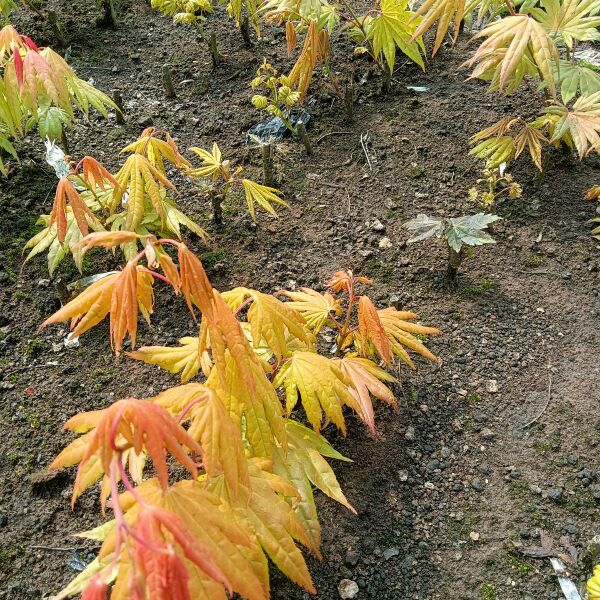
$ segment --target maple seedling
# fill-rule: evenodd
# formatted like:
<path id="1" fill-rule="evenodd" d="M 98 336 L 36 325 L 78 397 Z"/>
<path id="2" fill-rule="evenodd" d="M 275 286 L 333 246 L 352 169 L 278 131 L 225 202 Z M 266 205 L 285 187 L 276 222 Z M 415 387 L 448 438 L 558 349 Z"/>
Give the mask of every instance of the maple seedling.
<path id="1" fill-rule="evenodd" d="M 222 205 L 232 188 L 241 187 L 244 193 L 249 213 L 253 221 L 256 221 L 255 209 L 257 205 L 274 217 L 278 216 L 273 206 L 274 204 L 288 207 L 287 203 L 279 196 L 280 192 L 275 188 L 259 184 L 249 179 L 240 176 L 244 169 L 240 166 L 232 171 L 229 160 L 223 160 L 218 144 L 214 143 L 211 151 L 196 147 L 190 149 L 203 161 L 199 168 L 188 168 L 184 171 L 188 177 L 200 180 L 211 200 L 213 211 L 213 220 L 218 227 L 223 226 L 223 216 Z"/>
<path id="2" fill-rule="evenodd" d="M 257 71 L 256 76 L 251 83 L 252 90 L 262 90 L 265 94 L 257 94 L 252 97 L 251 101 L 254 106 L 267 112 L 271 115 L 280 119 L 290 132 L 297 134 L 296 124 L 292 122 L 290 114 L 290 109 L 300 101 L 301 94 L 297 91 L 293 91 L 291 78 L 284 75 L 278 75 L 277 70 L 271 65 L 265 59 Z"/>
<path id="3" fill-rule="evenodd" d="M 428 215 L 422 214 L 404 224 L 405 228 L 413 233 L 406 243 L 412 243 L 433 238 L 444 238 L 448 248 L 448 257 L 447 276 L 450 282 L 454 282 L 460 267 L 466 255 L 465 248 L 487 244 L 495 244 L 496 242 L 486 230 L 489 224 L 499 220 L 499 216 L 489 214 L 479 213 L 475 215 L 446 219 L 429 217 Z"/>
<path id="4" fill-rule="evenodd" d="M 487 163 L 482 172 L 483 177 L 476 180 L 477 185 L 484 184 L 484 190 L 474 187 L 470 188 L 468 192 L 469 199 L 474 202 L 478 202 L 486 212 L 490 212 L 498 198 L 504 195 L 511 199 L 517 199 L 522 197 L 522 188 L 505 169 L 505 162 L 497 167 L 492 167 L 490 163 Z"/>
<path id="5" fill-rule="evenodd" d="M 417 315 L 392 308 L 378 309 L 358 288 L 371 282 L 344 270 L 334 274 L 324 294 L 307 288 L 282 293 L 290 302 L 243 286 L 220 294 L 212 288 L 200 260 L 181 242 L 127 231 L 90 233 L 81 242 L 83 252 L 95 247 L 114 248 L 126 240 L 138 240 L 143 249 L 120 271 L 93 284 L 46 321 L 42 326 L 71 319 L 73 336 L 86 332 L 110 314 L 110 337 L 116 354 L 129 334 L 133 357 L 182 375 L 182 384 L 149 399 L 124 398 L 106 408 L 73 416 L 65 427 L 81 434 L 56 457 L 50 469 L 78 466 L 71 503 L 99 481 L 101 506 L 112 511 L 115 519 L 83 535 L 103 542 L 98 557 L 55 598 L 59 600 L 83 592 L 83 598 L 104 599 L 112 587 L 112 594 L 126 599 L 171 597 L 175 600 L 190 600 L 198 589 L 210 589 L 209 598 L 223 598 L 225 593 L 258 600 L 269 600 L 268 556 L 287 576 L 310 593 L 317 593 L 297 541 L 320 558 L 321 532 L 312 488 L 316 488 L 354 512 L 326 459 L 346 460 L 319 433 L 329 421 L 346 433 L 343 407 L 353 409 L 375 435 L 372 396 L 396 407 L 390 384 L 396 379 L 381 366 L 390 366 L 396 356 L 412 367 L 409 350 L 431 360 L 437 360 L 417 337 L 441 332 L 412 322 Z M 196 335 L 181 339 L 181 347 L 135 347 L 139 311 L 149 320 L 154 301 L 153 286 L 158 279 L 183 296 L 194 320 L 201 316 Z M 335 357 L 319 353 L 315 337 L 328 326 L 338 331 Z M 291 417 L 300 399 L 312 431 Z M 146 472 L 150 460 L 156 477 Z M 189 381 L 202 373 L 203 383 Z M 286 399 L 283 407 L 276 390 Z"/>
<path id="6" fill-rule="evenodd" d="M 204 30 L 203 24 L 209 14 L 211 14 L 214 10 L 211 0 L 151 0 L 151 6 L 156 9 L 162 14 L 166 16 L 172 16 L 175 23 L 181 23 L 193 25 L 202 41 L 206 44 L 210 54 L 213 70 L 225 59 L 219 52 L 217 45 L 217 39 L 214 31 L 207 34 Z"/>
<path id="7" fill-rule="evenodd" d="M 203 239 L 207 238 L 206 232 L 196 223 L 176 207 L 171 195 L 176 194 L 177 190 L 166 175 L 166 164 L 171 164 L 173 168 L 185 171 L 191 165 L 180 153 L 174 141 L 168 133 L 149 128 L 143 131 L 139 139 L 121 150 L 130 154 L 118 172 L 113 175 L 93 157 L 87 156 L 71 169 L 67 164 L 65 172 L 61 173 L 51 213 L 40 217 L 38 222 L 45 227 L 25 244 L 25 248 L 30 250 L 26 261 L 47 250 L 50 275 L 70 251 L 79 270 L 81 270 L 83 256 L 79 242 L 91 230 L 98 232 L 105 231 L 166 234 L 182 239 L 181 226 L 185 227 Z M 121 248 L 127 258 L 131 258 L 138 253 L 138 238 L 125 236 Z"/>
<path id="8" fill-rule="evenodd" d="M 108 115 L 107 107 L 116 108 L 110 98 L 95 88 L 88 82 L 79 78 L 62 57 L 50 48 L 38 48 L 30 38 L 19 34 L 12 26 L 8 25 L 0 30 L 0 103 L 3 107 L 0 111 L 0 150 L 18 159 L 12 140 L 22 139 L 36 124 L 41 137 L 59 141 L 63 136 L 64 130 L 72 125 L 76 109 L 87 116 L 93 107 L 106 118 Z M 0 172 L 6 176 L 6 169 L 0 155 Z"/>

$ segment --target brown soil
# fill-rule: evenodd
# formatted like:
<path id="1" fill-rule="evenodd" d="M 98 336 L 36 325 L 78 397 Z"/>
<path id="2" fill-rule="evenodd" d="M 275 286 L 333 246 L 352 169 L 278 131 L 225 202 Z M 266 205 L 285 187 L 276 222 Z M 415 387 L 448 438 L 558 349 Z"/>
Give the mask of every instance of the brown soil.
<path id="1" fill-rule="evenodd" d="M 595 207 L 581 199 L 585 189 L 597 181 L 598 157 L 580 163 L 566 153 L 552 152 L 542 181 L 526 158 L 512 172 L 524 188 L 523 200 L 501 202 L 496 211 L 505 219 L 493 229 L 498 245 L 477 250 L 465 263 L 455 290 L 444 284 L 445 252 L 437 243 L 406 246 L 402 222 L 420 213 L 453 216 L 474 210 L 465 193 L 478 177 L 478 162 L 467 156 L 469 135 L 507 114 L 536 112 L 530 97 L 499 98 L 457 69 L 468 51 L 462 39 L 455 49 L 444 48 L 423 75 L 415 66 L 400 65 L 390 94 L 379 96 L 377 76 L 358 86 L 355 124 L 343 124 L 343 103 L 313 85 L 316 100 L 309 129 L 316 151 L 309 159 L 300 145 L 288 139 L 276 149 L 280 186 L 292 208 L 276 222 L 263 217 L 256 228 L 235 203 L 227 208 L 227 225 L 208 249 L 193 238 L 190 244 L 202 254 L 219 290 L 242 284 L 270 292 L 294 283 L 315 287 L 336 269 L 347 268 L 374 278 L 373 296 L 381 303 L 392 301 L 419 312 L 423 321 L 445 330 L 430 346 L 443 362 L 439 367 L 421 363 L 416 374 L 400 369 L 399 414 L 377 406 L 379 440 L 371 440 L 362 425 L 350 416 L 347 439 L 328 429 L 327 438 L 354 463 L 334 465 L 347 496 L 358 510 L 356 518 L 331 501 L 320 498 L 324 561 L 309 559 L 320 599 L 335 599 L 341 578 L 357 580 L 361 599 L 534 599 L 562 597 L 548 559 L 523 558 L 515 546 L 540 545 L 540 529 L 581 555 L 597 524 L 598 414 L 600 284 L 600 256 L 586 224 Z M 55 179 L 44 162 L 42 144 L 32 136 L 21 148 L 22 163 L 2 183 L 0 330 L 1 450 L 0 455 L 0 598 L 48 598 L 76 574 L 74 558 L 88 563 L 95 549 L 70 535 L 101 522 L 97 493 L 86 493 L 72 513 L 69 502 L 72 471 L 47 481 L 39 475 L 69 438 L 59 430 L 66 419 L 78 411 L 106 406 L 112 399 L 128 395 L 147 396 L 179 381 L 153 368 L 111 355 L 104 325 L 82 337 L 80 349 L 54 351 L 65 335 L 64 326 L 37 333 L 38 324 L 59 306 L 54 285 L 58 276 L 69 282 L 79 276 L 67 260 L 50 283 L 42 258 L 21 269 L 22 243 L 33 234 L 36 215 L 49 210 Z M 281 30 L 268 29 L 252 51 L 244 48 L 241 37 L 220 9 L 210 20 L 228 62 L 212 74 L 208 53 L 192 31 L 156 14 L 141 0 L 118 3 L 121 25 L 116 32 L 95 28 L 95 3 L 53 3 L 69 37 L 71 64 L 103 90 L 119 89 L 124 97 L 128 123 L 124 128 L 98 118 L 80 122 L 69 136 L 73 156 L 93 155 L 114 169 L 119 162 L 116 152 L 149 124 L 171 131 L 182 148 L 218 142 L 223 152 L 260 178 L 259 152 L 245 148 L 245 130 L 263 117 L 249 103 L 249 82 L 262 58 L 287 67 Z M 160 295 L 151 327 L 142 326 L 139 344 L 170 343 L 194 330 L 181 301 Z M 208 200 L 184 182 L 180 202 L 187 212 L 205 223 L 210 211 Z M 354 69 L 359 81 L 369 68 L 367 61 L 348 62 L 349 46 L 344 40 L 334 44 L 334 69 Z M 41 44 L 52 44 L 51 32 L 21 11 L 15 24 Z M 274 570 L 272 597 L 280 600 L 307 597 Z M 160 65 L 171 64 L 179 98 L 166 100 L 160 81 Z M 369 131 L 378 159 L 371 171 L 366 164 L 358 136 Z M 119 262 L 98 253 L 86 263 L 85 274 L 108 270 Z M 570 570 L 583 582 L 586 572 L 580 559 Z M 429 92 L 416 95 L 405 88 L 412 84 L 428 86 Z M 367 224 L 378 217 L 386 231 L 373 231 Z M 393 247 L 381 250 L 377 243 L 386 234 Z M 489 393 L 491 379 L 497 381 L 497 393 Z"/>

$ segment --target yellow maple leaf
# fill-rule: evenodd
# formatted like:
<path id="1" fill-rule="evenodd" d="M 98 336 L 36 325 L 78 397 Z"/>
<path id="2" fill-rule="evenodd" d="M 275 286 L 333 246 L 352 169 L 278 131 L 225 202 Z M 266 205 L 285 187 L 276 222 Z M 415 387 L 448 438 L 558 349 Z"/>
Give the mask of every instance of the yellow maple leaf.
<path id="1" fill-rule="evenodd" d="M 273 383 L 274 388 L 284 387 L 286 395 L 286 411 L 289 416 L 297 403 L 299 394 L 308 420 L 315 431 L 319 431 L 322 425 L 323 414 L 335 424 L 345 436 L 346 429 L 341 406 L 346 405 L 360 413 L 359 408 L 349 389 L 350 382 L 333 360 L 313 352 L 301 351 L 296 351 L 291 356 L 281 367 Z"/>
<path id="2" fill-rule="evenodd" d="M 132 358 L 151 364 L 155 364 L 171 373 L 177 373 L 181 372 L 181 380 L 183 384 L 193 378 L 199 372 L 201 365 L 201 358 L 199 350 L 199 337 L 184 337 L 179 340 L 180 346 L 176 347 L 157 346 L 141 347 L 138 351 L 126 353 Z"/>
<path id="3" fill-rule="evenodd" d="M 381 322 L 391 343 L 393 353 L 398 356 L 410 366 L 414 369 L 414 364 L 405 348 L 405 347 L 416 352 L 425 358 L 434 362 L 439 360 L 412 334 L 425 335 L 432 335 L 441 334 L 440 330 L 436 328 L 423 326 L 408 321 L 419 317 L 415 313 L 403 311 L 399 311 L 392 307 L 389 307 L 378 311 Z"/>
<path id="4" fill-rule="evenodd" d="M 281 293 L 292 300 L 288 305 L 299 312 L 305 318 L 307 327 L 316 335 L 332 316 L 340 316 L 342 312 L 340 300 L 333 297 L 333 295 L 327 292 L 322 294 L 312 289 L 303 287 L 296 291 L 282 291 Z"/>

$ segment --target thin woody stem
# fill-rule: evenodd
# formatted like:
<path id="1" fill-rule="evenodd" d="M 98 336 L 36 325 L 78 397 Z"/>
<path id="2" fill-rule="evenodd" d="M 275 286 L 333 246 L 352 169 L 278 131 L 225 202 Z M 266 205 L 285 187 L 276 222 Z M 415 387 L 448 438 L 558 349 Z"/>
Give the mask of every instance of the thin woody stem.
<path id="1" fill-rule="evenodd" d="M 353 282 L 350 282 L 347 289 L 348 293 L 349 299 L 347 310 L 343 326 L 339 334 L 339 342 L 338 347 L 336 352 L 336 356 L 339 356 L 344 345 L 346 339 L 350 332 L 349 328 L 352 311 L 353 306 L 356 299 L 354 292 L 354 286 Z"/>

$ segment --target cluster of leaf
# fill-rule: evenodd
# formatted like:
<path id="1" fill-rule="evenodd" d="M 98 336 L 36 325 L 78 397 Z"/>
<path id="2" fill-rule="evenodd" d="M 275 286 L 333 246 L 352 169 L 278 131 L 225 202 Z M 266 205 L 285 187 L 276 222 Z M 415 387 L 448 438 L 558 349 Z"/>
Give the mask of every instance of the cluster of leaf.
<path id="1" fill-rule="evenodd" d="M 257 71 L 256 76 L 251 83 L 252 90 L 260 89 L 264 94 L 255 94 L 251 100 L 252 104 L 257 108 L 266 110 L 269 114 L 279 117 L 289 130 L 293 132 L 295 131 L 294 125 L 290 119 L 290 109 L 300 101 L 301 97 L 300 92 L 292 90 L 292 81 L 290 77 L 283 75 L 279 75 L 274 67 L 270 64 L 265 59 Z"/>
<path id="2" fill-rule="evenodd" d="M 285 26 L 288 54 L 292 52 L 297 43 L 298 34 L 305 33 L 303 47 L 289 75 L 295 89 L 300 92 L 301 100 L 306 96 L 316 66 L 323 62 L 330 54 L 330 37 L 341 21 L 345 23 L 342 29 L 347 31 L 351 39 L 356 43 L 355 54 L 368 54 L 388 79 L 394 71 L 398 50 L 423 69 L 424 43 L 416 31 L 420 20 L 409 8 L 408 0 L 382 0 L 376 3 L 364 14 L 357 14 L 350 3 L 331 4 L 326 0 L 317 0 L 309 2 L 302 0 L 268 0 L 260 7 L 266 21 Z"/>
<path id="3" fill-rule="evenodd" d="M 60 139 L 64 127 L 71 127 L 75 108 L 88 116 L 91 106 L 107 117 L 107 107 L 114 107 L 113 101 L 89 83 L 79 78 L 64 60 L 50 48 L 39 49 L 27 36 L 20 35 L 12 26 L 8 25 L 0 30 L 0 150 L 18 158 L 12 141 L 21 138 L 37 125 L 41 138 Z M 0 155 L 0 172 L 7 173 Z"/>
<path id="4" fill-rule="evenodd" d="M 442 218 L 433 218 L 424 214 L 420 214 L 414 219 L 407 221 L 403 226 L 413 233 L 406 243 L 412 243 L 434 238 L 444 238 L 449 251 L 448 264 L 448 276 L 451 281 L 455 279 L 461 264 L 465 257 L 465 247 L 470 247 L 497 243 L 486 230 L 491 223 L 501 219 L 497 215 L 478 213 L 478 214 L 446 219 Z"/>
<path id="5" fill-rule="evenodd" d="M 367 295 L 359 295 L 357 287 L 371 282 L 348 272 L 335 272 L 324 294 L 308 288 L 281 293 L 288 301 L 244 287 L 221 293 L 213 289 L 199 260 L 183 243 L 130 233 L 90 233 L 82 242 L 85 249 L 97 246 L 112 248 L 122 243 L 125 235 L 142 243 L 144 250 L 121 271 L 97 281 L 42 325 L 73 319 L 73 334 L 79 335 L 110 315 L 110 335 L 115 352 L 120 352 L 126 334 L 135 346 L 138 312 L 148 319 L 152 311 L 154 279 L 161 278 L 182 294 L 195 320 L 201 314 L 197 336 L 182 339 L 179 347 L 148 347 L 129 353 L 133 357 L 181 374 L 182 384 L 151 398 L 119 400 L 106 409 L 75 415 L 65 426 L 80 435 L 58 455 L 51 469 L 78 465 L 72 503 L 88 488 L 100 482 L 102 507 L 111 506 L 114 518 L 102 526 L 79 535 L 103 542 L 98 557 L 58 595 L 56 600 L 82 592 L 83 600 L 104 598 L 112 585 L 112 598 L 221 599 L 234 592 L 251 600 L 266 600 L 269 596 L 268 558 L 291 579 L 309 592 L 315 592 L 299 543 L 320 558 L 320 527 L 313 495 L 313 486 L 353 511 L 325 457 L 346 461 L 318 432 L 330 422 L 345 433 L 344 406 L 354 411 L 375 434 L 371 395 L 395 407 L 394 395 L 387 385 L 396 379 L 384 370 L 397 357 L 412 366 L 409 349 L 432 361 L 436 359 L 418 338 L 440 331 L 413 323 L 417 315 L 392 308 L 377 309 Z M 338 332 L 335 356 L 320 353 L 317 336 L 327 327 Z M 312 430 L 292 418 L 299 400 Z M 175 477 L 171 464 L 178 463 L 189 475 Z M 279 401 L 278 389 L 285 395 L 285 406 Z M 203 382 L 188 382 L 201 373 Z"/>
<path id="6" fill-rule="evenodd" d="M 481 213 L 479 214 L 447 219 L 430 217 L 422 213 L 416 218 L 403 224 L 408 230 L 414 232 L 407 242 L 412 243 L 435 237 L 439 238 L 444 237 L 450 247 L 457 253 L 461 251 L 463 245 L 474 246 L 488 244 L 494 244 L 495 242 L 486 229 L 489 224 L 500 219 L 498 216 Z"/>
<path id="7" fill-rule="evenodd" d="M 202 166 L 198 168 L 190 168 L 185 170 L 185 174 L 192 179 L 200 179 L 208 183 L 207 187 L 210 193 L 214 195 L 219 184 L 223 187 L 220 202 L 224 201 L 232 186 L 242 186 L 249 213 L 252 219 L 255 220 L 255 207 L 258 206 L 276 218 L 277 214 L 272 205 L 276 204 L 288 207 L 287 203 L 278 196 L 280 192 L 274 188 L 260 184 L 254 181 L 240 176 L 243 171 L 243 167 L 239 166 L 232 172 L 230 168 L 230 160 L 222 160 L 222 154 L 216 143 L 213 143 L 212 152 L 194 146 L 190 149 L 202 160 Z"/>
<path id="8" fill-rule="evenodd" d="M 506 172 L 504 162 L 497 166 L 493 166 L 492 162 L 488 162 L 483 170 L 483 177 L 475 181 L 478 187 L 482 183 L 487 188 L 482 190 L 475 186 L 470 188 L 468 192 L 469 199 L 480 204 L 487 211 L 491 210 L 497 199 L 503 195 L 511 199 L 516 199 L 522 197 L 522 189 L 519 183 L 515 181 L 510 173 Z"/>
<path id="9" fill-rule="evenodd" d="M 165 16 L 172 16 L 175 23 L 184 23 L 193 25 L 204 39 L 202 24 L 206 19 L 207 15 L 214 12 L 214 5 L 212 0 L 151 0 L 151 6 Z M 215 4 L 220 5 L 226 4 L 227 11 L 239 27 L 245 15 L 255 30 L 257 35 L 260 35 L 260 23 L 259 12 L 260 0 L 217 0 Z"/>
<path id="10" fill-rule="evenodd" d="M 424 16 L 418 30 L 421 34 L 435 23 L 439 22 L 434 53 L 438 48 L 453 18 L 455 22 L 455 34 L 466 13 L 479 5 L 481 19 L 487 16 L 492 20 L 472 38 L 483 41 L 465 65 L 474 68 L 471 77 L 490 81 L 490 90 L 511 94 L 525 82 L 544 93 L 549 101 L 538 118 L 529 123 L 520 117 L 507 117 L 472 137 L 472 142 L 478 145 L 471 152 L 489 162 L 492 167 L 516 159 L 526 147 L 536 167 L 542 171 L 542 144 L 565 145 L 576 150 L 581 159 L 594 150 L 600 151 L 600 75 L 590 66 L 576 59 L 575 49 L 578 42 L 600 39 L 600 2 L 596 0 L 543 0 L 538 3 L 523 3 L 518 13 L 509 1 L 510 12 L 498 19 L 488 2 L 469 3 L 464 0 L 427 0 L 416 12 Z"/>
<path id="11" fill-rule="evenodd" d="M 168 165 L 191 178 L 209 178 L 214 183 L 220 176 L 227 187 L 238 183 L 243 188 L 250 213 L 254 220 L 256 204 L 275 216 L 271 203 L 286 204 L 276 195 L 277 190 L 238 177 L 239 169 L 232 173 L 228 169 L 229 161 L 221 161 L 221 154 L 215 143 L 212 154 L 199 148 L 192 149 L 203 161 L 201 168 L 193 168 L 190 162 L 183 157 L 173 139 L 168 133 L 149 128 L 144 130 L 138 140 L 123 148 L 122 152 L 130 154 L 116 174 L 112 174 L 92 157 L 86 156 L 75 166 L 60 177 L 51 213 L 40 217 L 39 222 L 44 228 L 28 241 L 24 248 L 30 250 L 25 261 L 43 252 L 48 251 L 48 267 L 51 275 L 67 254 L 71 253 L 77 266 L 81 270 L 84 251 L 80 241 L 90 231 L 124 233 L 123 242 L 119 244 L 128 260 L 137 254 L 139 245 L 136 238 L 130 239 L 127 234 L 132 232 L 142 236 L 151 234 L 181 238 L 181 225 L 203 238 L 208 236 L 199 225 L 177 208 L 173 195 L 178 192 L 167 176 Z"/>

